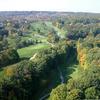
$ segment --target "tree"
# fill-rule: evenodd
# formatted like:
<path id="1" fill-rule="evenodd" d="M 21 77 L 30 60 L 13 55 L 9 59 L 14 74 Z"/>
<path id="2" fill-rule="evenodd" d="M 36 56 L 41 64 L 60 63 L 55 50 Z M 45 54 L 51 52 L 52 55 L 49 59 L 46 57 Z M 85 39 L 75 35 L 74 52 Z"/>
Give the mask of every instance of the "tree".
<path id="1" fill-rule="evenodd" d="M 71 90 L 68 94 L 66 98 L 66 100 L 82 100 L 84 96 L 83 95 L 82 91 L 79 89 L 75 89 Z"/>
<path id="2" fill-rule="evenodd" d="M 1 67 L 6 66 L 10 64 L 12 64 L 17 63 L 20 59 L 18 54 L 16 50 L 14 49 L 9 48 L 9 49 L 3 51 L 0 55 L 0 65 Z"/>
<path id="3" fill-rule="evenodd" d="M 67 93 L 67 89 L 65 84 L 61 84 L 63 85 L 59 85 L 55 90 L 54 88 L 50 94 L 50 96 L 49 100 L 66 100 Z"/>
<path id="4" fill-rule="evenodd" d="M 95 86 L 91 87 L 90 87 L 85 90 L 85 98 L 88 99 L 93 99 L 98 100 L 100 97 L 100 91 L 98 89 L 97 90 Z"/>

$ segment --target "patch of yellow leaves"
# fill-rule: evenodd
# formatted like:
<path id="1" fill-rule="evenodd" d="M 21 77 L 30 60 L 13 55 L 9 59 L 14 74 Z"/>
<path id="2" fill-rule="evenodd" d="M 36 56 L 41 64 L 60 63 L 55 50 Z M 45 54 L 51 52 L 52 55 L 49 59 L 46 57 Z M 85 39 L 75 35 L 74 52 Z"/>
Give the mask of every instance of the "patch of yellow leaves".
<path id="1" fill-rule="evenodd" d="M 88 65 L 86 59 L 86 55 L 87 57 L 86 52 L 87 52 L 86 49 L 81 48 L 81 45 L 78 41 L 77 46 L 78 59 L 80 64 L 80 66 L 84 69 L 86 69 Z"/>
<path id="2" fill-rule="evenodd" d="M 86 56 L 86 54 L 85 50 L 81 50 L 78 54 L 79 58 L 79 62 L 82 68 L 83 67 L 85 70 L 87 66 Z"/>
<path id="3" fill-rule="evenodd" d="M 12 76 L 14 73 L 14 68 L 10 67 L 12 68 L 8 67 L 10 68 L 5 69 L 5 74 L 8 76 Z"/>
<path id="4" fill-rule="evenodd" d="M 92 64 L 99 66 L 97 67 L 100 67 L 100 59 L 98 60 L 94 60 L 93 59 Z"/>

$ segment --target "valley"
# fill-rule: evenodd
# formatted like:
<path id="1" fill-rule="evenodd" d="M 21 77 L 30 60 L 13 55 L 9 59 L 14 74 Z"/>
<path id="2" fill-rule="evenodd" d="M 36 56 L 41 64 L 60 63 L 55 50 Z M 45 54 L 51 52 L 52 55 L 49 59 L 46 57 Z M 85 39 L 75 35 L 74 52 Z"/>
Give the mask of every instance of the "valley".
<path id="1" fill-rule="evenodd" d="M 92 13 L 83 13 L 61 12 L 31 12 L 26 11 L 24 12 L 0 12 L 0 100 L 80 100 L 84 99 L 89 100 L 89 99 L 96 100 L 100 100 L 100 41 L 100 14 Z"/>

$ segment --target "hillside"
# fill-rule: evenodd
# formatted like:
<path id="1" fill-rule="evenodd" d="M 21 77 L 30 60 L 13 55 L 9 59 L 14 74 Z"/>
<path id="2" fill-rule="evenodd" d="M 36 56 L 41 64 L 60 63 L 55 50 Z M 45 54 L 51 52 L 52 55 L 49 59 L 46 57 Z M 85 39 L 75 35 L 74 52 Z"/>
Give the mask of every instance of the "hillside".
<path id="1" fill-rule="evenodd" d="M 89 99 L 96 100 L 100 100 L 100 42 L 100 14 L 92 13 L 77 13 L 69 12 L 71 13 L 63 12 L 37 12 L 30 11 L 32 12 L 23 11 L 25 12 L 0 12 L 0 100 L 80 100 L 84 99 L 89 100 Z"/>

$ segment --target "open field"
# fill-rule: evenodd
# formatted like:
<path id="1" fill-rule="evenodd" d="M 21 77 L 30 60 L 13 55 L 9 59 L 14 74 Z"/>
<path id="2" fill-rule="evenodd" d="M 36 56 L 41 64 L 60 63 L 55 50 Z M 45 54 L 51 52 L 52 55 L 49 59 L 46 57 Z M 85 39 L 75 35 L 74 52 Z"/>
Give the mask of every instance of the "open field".
<path id="1" fill-rule="evenodd" d="M 20 56 L 20 58 L 28 58 L 32 57 L 34 53 L 39 52 L 41 50 L 43 50 L 50 47 L 50 45 L 48 44 L 36 44 L 38 45 L 33 45 L 28 47 L 22 48 L 17 50 Z"/>

